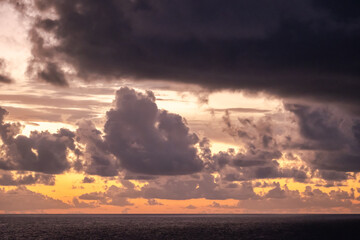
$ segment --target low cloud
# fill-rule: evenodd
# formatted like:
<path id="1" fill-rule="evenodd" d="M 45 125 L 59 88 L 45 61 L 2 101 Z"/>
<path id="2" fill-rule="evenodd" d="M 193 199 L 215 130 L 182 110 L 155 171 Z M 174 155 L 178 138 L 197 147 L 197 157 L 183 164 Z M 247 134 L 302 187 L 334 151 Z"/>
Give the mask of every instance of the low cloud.
<path id="1" fill-rule="evenodd" d="M 144 94 L 128 88 L 122 88 L 116 92 L 116 98 L 114 102 L 115 107 L 107 112 L 106 120 L 104 128 L 104 136 L 90 121 L 83 121 L 79 123 L 77 134 L 79 141 L 85 145 L 85 157 L 84 167 L 86 172 L 90 174 L 95 174 L 103 176 L 116 176 L 120 170 L 127 170 L 133 173 L 152 175 L 177 175 L 188 174 L 198 172 L 203 168 L 203 163 L 198 154 L 195 146 L 199 140 L 196 134 L 190 133 L 183 118 L 179 115 L 170 113 L 164 110 L 159 110 L 155 102 L 155 98 L 152 92 L 148 92 Z"/>
<path id="2" fill-rule="evenodd" d="M 95 178 L 91 177 L 89 177 L 85 176 L 82 181 L 82 183 L 94 183 L 95 182 Z"/>
<path id="3" fill-rule="evenodd" d="M 5 186 L 11 186 L 28 185 L 39 184 L 50 185 L 54 185 L 55 183 L 55 176 L 53 175 L 35 173 L 35 174 L 31 173 L 23 174 L 13 174 L 12 172 L 4 171 L 0 170 L 0 185 Z"/>
<path id="4" fill-rule="evenodd" d="M 313 212 L 330 212 L 334 213 L 343 211 L 343 209 L 348 209 L 357 213 L 360 209 L 360 205 L 354 203 L 350 200 L 354 200 L 354 190 L 352 189 L 350 193 L 342 190 L 333 190 L 328 193 L 322 191 L 322 190 L 308 186 L 306 188 L 302 193 L 297 190 L 290 190 L 286 185 L 282 187 L 277 183 L 276 186 L 272 189 L 262 198 L 255 200 L 242 200 L 238 202 L 238 208 L 242 208 L 249 212 L 267 212 L 271 213 L 288 212 L 299 212 L 306 211 L 310 213 Z"/>
<path id="5" fill-rule="evenodd" d="M 0 210 L 7 212 L 18 211 L 29 211 L 51 209 L 64 209 L 71 208 L 72 206 L 59 200 L 54 199 L 43 195 L 42 194 L 33 192 L 24 187 L 18 187 L 17 189 L 11 190 L 6 191 L 0 188 Z"/>
<path id="6" fill-rule="evenodd" d="M 147 202 L 147 204 L 151 206 L 158 205 L 164 205 L 160 202 L 159 202 L 155 199 L 148 199 Z"/>
<path id="7" fill-rule="evenodd" d="M 109 151 L 120 159 L 122 167 L 133 172 L 158 175 L 171 175 L 188 174 L 200 171 L 202 168 L 202 162 L 197 155 L 197 151 L 194 145 L 199 141 L 197 135 L 189 133 L 189 129 L 185 124 L 184 119 L 179 115 L 170 113 L 164 110 L 159 110 L 155 102 L 155 98 L 152 92 L 148 92 L 145 94 L 140 93 L 128 88 L 122 88 L 116 92 L 115 108 L 107 112 L 107 120 L 104 127 L 105 137 L 105 142 L 109 147 Z"/>
<path id="8" fill-rule="evenodd" d="M 68 150 L 75 150 L 74 138 L 76 134 L 66 129 L 60 129 L 57 133 L 53 134 L 48 132 L 42 132 L 32 131 L 29 137 L 22 135 L 16 135 L 20 133 L 21 125 L 17 123 L 3 123 L 4 116 L 7 114 L 7 111 L 0 107 L 0 134 L 3 144 L 1 147 L 0 168 L 6 170 L 19 170 L 40 172 L 50 174 L 58 174 L 70 169 L 71 165 L 67 157 Z"/>

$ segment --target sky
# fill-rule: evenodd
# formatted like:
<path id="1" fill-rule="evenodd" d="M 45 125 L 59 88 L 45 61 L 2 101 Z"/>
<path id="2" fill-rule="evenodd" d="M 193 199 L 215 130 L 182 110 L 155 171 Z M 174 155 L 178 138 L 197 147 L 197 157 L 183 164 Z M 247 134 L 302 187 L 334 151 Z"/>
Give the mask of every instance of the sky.
<path id="1" fill-rule="evenodd" d="M 360 213 L 360 26 L 359 1 L 313 0 L 227 0 L 173 0 L 0 0 L 0 213 Z"/>

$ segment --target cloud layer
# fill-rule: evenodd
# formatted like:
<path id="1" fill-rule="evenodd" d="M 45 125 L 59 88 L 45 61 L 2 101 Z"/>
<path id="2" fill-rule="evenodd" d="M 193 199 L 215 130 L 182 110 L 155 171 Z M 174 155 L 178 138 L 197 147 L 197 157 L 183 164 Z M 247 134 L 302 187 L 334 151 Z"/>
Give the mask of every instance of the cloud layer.
<path id="1" fill-rule="evenodd" d="M 304 97 L 359 104 L 359 69 L 357 49 L 359 48 L 359 15 L 353 12 L 359 4 L 355 1 L 349 1 L 345 4 L 336 1 L 300 0 L 289 2 L 285 0 L 267 1 L 237 1 L 203 0 L 199 1 L 185 0 L 168 2 L 163 0 L 152 0 L 120 1 L 108 0 L 99 2 L 78 0 L 69 2 L 36 0 L 30 11 L 39 11 L 39 17 L 35 21 L 29 35 L 33 45 L 32 49 L 33 59 L 30 64 L 29 72 L 38 78 L 56 85 L 67 85 L 68 71 L 63 71 L 65 62 L 74 68 L 78 76 L 84 79 L 100 78 L 107 79 L 122 78 L 166 80 L 199 84 L 208 88 L 232 88 L 267 92 L 285 97 Z M 49 37 L 55 41 L 48 42 Z"/>
<path id="2" fill-rule="evenodd" d="M 22 124 L 10 123 L 4 121 L 8 111 L 0 107 L 0 134 L 1 138 L 0 173 L 0 186 L 15 186 L 36 184 L 55 185 L 55 175 L 74 170 L 85 175 L 81 183 L 91 184 L 98 183 L 92 175 L 96 175 L 110 179 L 116 176 L 122 187 L 113 186 L 103 191 L 86 193 L 79 196 L 80 200 L 90 202 L 80 202 L 76 197 L 70 206 L 91 208 L 102 205 L 125 206 L 133 206 L 131 199 L 144 198 L 149 200 L 147 204 L 153 206 L 160 205 L 157 199 L 183 200 L 192 199 L 204 199 L 219 200 L 234 199 L 239 200 L 239 206 L 212 204 L 209 208 L 255 208 L 254 204 L 260 201 L 265 202 L 277 209 L 283 209 L 280 203 L 291 200 L 295 205 L 283 204 L 289 209 L 315 208 L 323 204 L 334 208 L 338 206 L 358 211 L 354 193 L 339 189 L 326 192 L 315 187 L 346 186 L 348 179 L 355 180 L 360 167 L 359 119 L 340 108 L 320 104 L 314 105 L 305 105 L 285 103 L 281 110 L 264 113 L 256 117 L 235 117 L 226 110 L 223 116 L 222 124 L 224 132 L 234 138 L 240 148 L 212 153 L 210 140 L 191 132 L 182 116 L 158 109 L 153 91 L 141 92 L 123 86 L 116 92 L 113 107 L 105 115 L 104 128 L 100 131 L 91 120 L 80 120 L 75 132 L 62 128 L 55 133 L 32 131 L 29 136 L 21 135 Z M 310 188 L 303 192 L 291 190 L 285 185 L 275 182 L 281 179 L 301 183 Z M 145 184 L 138 187 L 130 180 L 136 180 Z M 319 201 L 316 204 L 311 200 L 312 196 Z M 262 194 L 255 189 L 263 189 Z"/>

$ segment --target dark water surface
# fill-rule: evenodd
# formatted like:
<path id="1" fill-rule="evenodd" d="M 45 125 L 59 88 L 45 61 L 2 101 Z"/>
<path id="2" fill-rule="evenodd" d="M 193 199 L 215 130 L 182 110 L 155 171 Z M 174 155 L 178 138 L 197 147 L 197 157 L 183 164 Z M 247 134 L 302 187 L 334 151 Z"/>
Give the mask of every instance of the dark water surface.
<path id="1" fill-rule="evenodd" d="M 160 239 L 360 239 L 360 215 L 0 215 L 0 239 L 149 239 L 153 240 Z"/>

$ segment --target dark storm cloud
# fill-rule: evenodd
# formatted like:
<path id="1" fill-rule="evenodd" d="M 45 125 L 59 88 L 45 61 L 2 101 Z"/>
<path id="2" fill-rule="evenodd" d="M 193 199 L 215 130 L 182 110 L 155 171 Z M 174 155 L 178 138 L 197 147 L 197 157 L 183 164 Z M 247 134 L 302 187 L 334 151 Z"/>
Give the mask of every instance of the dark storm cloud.
<path id="1" fill-rule="evenodd" d="M 116 92 L 115 108 L 107 112 L 107 120 L 104 127 L 105 137 L 105 142 L 108 146 L 110 152 L 120 159 L 122 167 L 133 172 L 138 173 L 158 175 L 171 175 L 188 174 L 200 171 L 204 165 L 198 156 L 195 146 L 198 142 L 197 135 L 189 133 L 189 128 L 185 125 L 184 120 L 180 115 L 170 113 L 166 111 L 158 109 L 152 91 L 145 94 L 140 93 L 128 88 L 122 88 Z"/>
<path id="2" fill-rule="evenodd" d="M 1 146 L 0 165 L 0 169 L 9 170 L 19 170 L 40 172 L 50 174 L 58 174 L 63 172 L 71 167 L 71 164 L 67 158 L 67 154 L 68 150 L 75 150 L 75 145 L 74 140 L 75 134 L 67 129 L 60 129 L 57 133 L 53 134 L 48 132 L 42 132 L 32 131 L 29 137 L 22 135 L 18 135 L 20 132 L 21 125 L 16 123 L 4 123 L 3 121 L 7 111 L 0 107 L 0 135 L 3 143 Z"/>
<path id="3" fill-rule="evenodd" d="M 327 170 L 321 170 L 320 173 L 321 178 L 326 180 L 333 181 L 338 181 L 347 180 L 349 178 L 349 174 L 348 174 L 344 172 L 335 171 Z"/>
<path id="4" fill-rule="evenodd" d="M 314 2 L 314 6 L 318 8 L 324 9 L 328 11 L 335 17 L 337 21 L 344 22 L 352 21 L 354 20 L 358 20 L 360 16 L 359 17 L 359 13 L 357 10 L 360 6 L 360 5 L 359 1 L 353 0 L 347 0 L 340 4 L 338 1 L 334 0 L 315 0 Z"/>
<path id="5" fill-rule="evenodd" d="M 286 104 L 285 108 L 294 114 L 299 125 L 299 129 L 300 133 L 303 138 L 300 142 L 294 142 L 293 147 L 302 150 L 312 150 L 312 154 L 307 154 L 304 160 L 309 162 L 314 168 L 324 170 L 330 170 L 344 172 L 360 172 L 360 145 L 358 139 L 358 119 L 351 116 L 338 109 L 325 106 L 313 106 Z M 346 175 L 339 173 L 335 173 L 331 172 L 321 172 L 321 176 L 328 180 L 343 179 Z"/>
<path id="6" fill-rule="evenodd" d="M 44 67 L 64 61 L 73 65 L 81 77 L 88 78 L 95 76 L 106 78 L 130 77 L 140 79 L 161 79 L 197 83 L 210 88 L 230 88 L 266 91 L 283 96 L 308 96 L 314 98 L 359 103 L 359 48 L 360 32 L 359 13 L 355 10 L 358 3 L 354 1 L 343 3 L 339 1 L 301 0 L 290 1 L 282 0 L 268 1 L 264 0 L 256 1 L 233 0 L 229 1 L 213 0 L 180 0 L 168 2 L 163 0 L 135 1 L 122 0 L 90 1 L 49 1 L 37 0 L 35 5 L 40 12 L 54 10 L 58 16 L 52 19 L 44 18 L 37 20 L 31 33 L 34 59 Z M 54 67 L 55 76 L 48 70 L 47 80 L 55 84 L 66 84 L 60 72 L 60 67 Z M 43 33 L 52 35 L 59 42 L 54 46 L 49 46 L 44 43 Z"/>
<path id="7" fill-rule="evenodd" d="M 314 107 L 303 105 L 289 104 L 284 106 L 286 109 L 294 113 L 298 119 L 298 122 L 301 135 L 311 142 L 307 144 L 308 145 L 304 144 L 300 147 L 304 148 L 323 149 L 330 149 L 335 150 L 343 147 L 347 143 L 344 135 L 340 128 L 342 123 L 345 120 L 336 115 L 332 111 L 329 107 Z"/>
<path id="8" fill-rule="evenodd" d="M 338 107 L 325 104 L 304 105 L 300 104 L 285 104 L 284 106 L 288 113 L 282 113 L 282 119 L 287 114 L 288 123 L 276 122 L 277 114 L 269 114 L 256 120 L 249 118 L 238 118 L 235 123 L 228 111 L 223 115 L 224 131 L 244 146 L 244 150 L 237 152 L 231 149 L 226 152 L 220 152 L 211 156 L 210 167 L 221 172 L 222 177 L 228 181 L 246 181 L 254 179 L 271 178 L 291 178 L 299 182 L 307 182 L 310 177 L 318 177 L 333 185 L 335 181 L 340 182 L 353 177 L 347 172 L 360 172 L 360 149 L 359 132 L 360 126 L 358 117 L 353 115 Z M 281 167 L 279 159 L 283 157 L 290 161 L 295 161 L 301 164 L 294 167 Z M 289 151 L 296 153 L 299 157 L 294 158 L 293 153 L 288 155 Z"/>

